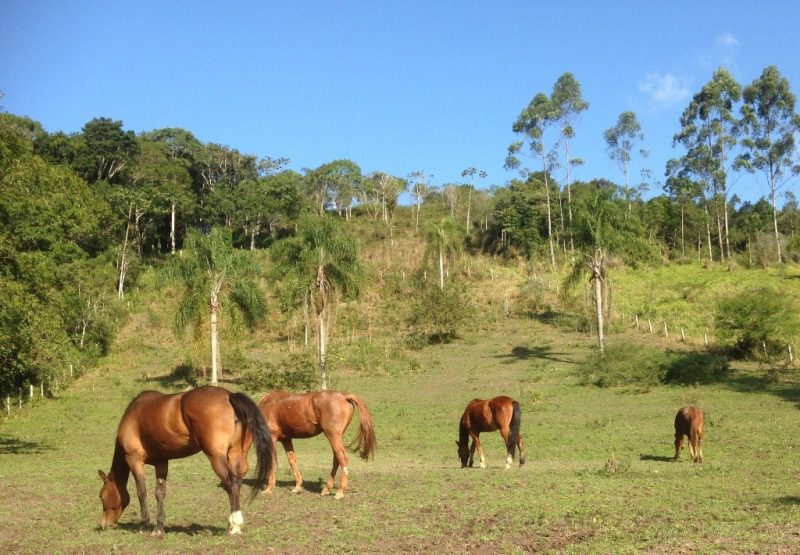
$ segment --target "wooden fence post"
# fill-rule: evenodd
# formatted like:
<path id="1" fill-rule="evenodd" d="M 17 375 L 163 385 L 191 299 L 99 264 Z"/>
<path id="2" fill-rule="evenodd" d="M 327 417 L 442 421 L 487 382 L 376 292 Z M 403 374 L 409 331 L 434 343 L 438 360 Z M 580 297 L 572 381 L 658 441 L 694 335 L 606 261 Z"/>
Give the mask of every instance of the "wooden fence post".
<path id="1" fill-rule="evenodd" d="M 649 333 L 652 334 L 653 332 L 652 323 L 650 319 L 648 319 L 648 321 Z"/>
<path id="2" fill-rule="evenodd" d="M 635 317 L 636 329 L 639 330 L 640 328 L 638 315 L 637 313 Z"/>
<path id="3" fill-rule="evenodd" d="M 665 338 L 668 338 L 669 336 L 666 319 L 663 323 L 664 325 L 664 334 Z"/>
<path id="4" fill-rule="evenodd" d="M 686 339 L 685 334 L 683 327 L 680 328 L 682 340 L 683 343 L 686 343 Z"/>

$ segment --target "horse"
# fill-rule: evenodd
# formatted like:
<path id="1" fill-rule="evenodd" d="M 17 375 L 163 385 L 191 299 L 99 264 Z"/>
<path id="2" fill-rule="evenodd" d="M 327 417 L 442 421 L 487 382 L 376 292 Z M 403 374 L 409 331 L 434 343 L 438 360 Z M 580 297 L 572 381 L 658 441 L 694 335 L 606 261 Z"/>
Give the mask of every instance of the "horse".
<path id="1" fill-rule="evenodd" d="M 525 462 L 522 436 L 520 434 L 521 408 L 518 402 L 507 396 L 499 396 L 488 400 L 474 399 L 468 403 L 459 424 L 459 439 L 456 443 L 458 447 L 458 452 L 462 467 L 472 467 L 476 447 L 480 457 L 480 467 L 485 469 L 486 465 L 483 451 L 479 437 L 480 433 L 499 430 L 507 448 L 506 469 L 510 468 L 515 454 L 515 449 L 519 448 L 519 463 L 521 467 Z M 471 437 L 472 443 L 468 449 L 468 442 Z"/>
<path id="2" fill-rule="evenodd" d="M 336 474 L 341 465 L 342 471 L 339 488 L 335 495 L 336 500 L 343 498 L 348 484 L 348 461 L 347 450 L 358 453 L 363 460 L 369 460 L 376 448 L 376 440 L 371 416 L 364 401 L 357 395 L 328 390 L 299 394 L 278 390 L 268 393 L 259 401 L 258 405 L 269 426 L 273 442 L 281 442 L 285 451 L 295 479 L 295 485 L 291 493 L 301 493 L 303 489 L 303 479 L 298 467 L 292 440 L 312 437 L 324 432 L 330 444 L 333 454 L 332 470 L 321 492 L 323 496 L 330 494 L 333 488 Z M 350 423 L 356 408 L 360 414 L 360 425 L 356 436 L 346 449 L 343 442 L 344 433 Z M 275 485 L 275 471 L 273 466 L 270 472 L 266 493 L 271 493 Z"/>
<path id="3" fill-rule="evenodd" d="M 683 436 L 688 437 L 690 454 L 693 462 L 703 462 L 702 442 L 703 440 L 703 411 L 699 408 L 695 406 L 685 406 L 678 411 L 675 417 L 674 425 L 675 431 L 675 454 L 674 458 L 677 462 L 683 445 Z"/>
<path id="4" fill-rule="evenodd" d="M 243 393 L 234 393 L 220 387 L 208 386 L 180 393 L 166 394 L 152 390 L 144 391 L 131 401 L 119 423 L 111 468 L 108 474 L 98 470 L 103 485 L 100 493 L 103 509 L 100 525 L 102 529 L 115 526 L 131 500 L 127 488 L 128 475 L 133 474 L 141 510 L 141 530 L 150 526 L 144 464 L 154 465 L 156 477 L 157 518 L 153 535 L 163 535 L 165 518 L 164 505 L 169 460 L 187 457 L 202 451 L 208 458 L 229 497 L 231 510 L 228 520 L 228 534 L 240 534 L 244 520 L 240 508 L 240 490 L 243 477 L 248 469 L 247 455 L 251 444 L 255 443 L 257 462 L 250 500 L 265 486 L 274 459 L 274 450 L 265 421 L 255 402 Z"/>

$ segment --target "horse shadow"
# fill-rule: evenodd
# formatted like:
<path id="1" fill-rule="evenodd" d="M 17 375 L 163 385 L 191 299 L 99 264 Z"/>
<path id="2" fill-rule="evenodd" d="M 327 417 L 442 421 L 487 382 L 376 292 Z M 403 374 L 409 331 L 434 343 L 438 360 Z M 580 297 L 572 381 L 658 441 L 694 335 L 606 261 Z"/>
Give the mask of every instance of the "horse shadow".
<path id="1" fill-rule="evenodd" d="M 781 496 L 774 501 L 779 504 L 786 505 L 800 505 L 800 496 Z"/>
<path id="2" fill-rule="evenodd" d="M 189 536 L 208 536 L 206 535 L 218 536 L 227 535 L 227 528 L 216 525 L 188 524 L 190 525 L 165 525 L 164 530 L 164 534 L 181 534 Z M 143 531 L 140 524 L 136 522 L 127 522 L 118 524 L 116 528 L 135 533 L 150 534 L 152 526 Z"/>
<path id="3" fill-rule="evenodd" d="M 669 456 L 659 455 L 641 454 L 639 459 L 643 461 L 664 462 L 674 462 L 674 457 Z"/>
<path id="4" fill-rule="evenodd" d="M 12 454 L 16 455 L 29 454 L 40 454 L 45 451 L 52 450 L 52 447 L 39 442 L 33 442 L 21 440 L 13 437 L 5 436 L 0 436 L 0 454 Z"/>
<path id="5" fill-rule="evenodd" d="M 320 478 L 316 482 L 308 481 L 303 481 L 303 489 L 307 492 L 321 494 L 325 482 Z M 290 490 L 295 487 L 295 481 L 287 479 L 288 480 L 276 480 L 276 489 L 283 489 Z M 249 478 L 245 478 L 242 485 L 251 487 L 255 486 L 255 479 Z M 219 487 L 222 487 L 221 483 Z"/>

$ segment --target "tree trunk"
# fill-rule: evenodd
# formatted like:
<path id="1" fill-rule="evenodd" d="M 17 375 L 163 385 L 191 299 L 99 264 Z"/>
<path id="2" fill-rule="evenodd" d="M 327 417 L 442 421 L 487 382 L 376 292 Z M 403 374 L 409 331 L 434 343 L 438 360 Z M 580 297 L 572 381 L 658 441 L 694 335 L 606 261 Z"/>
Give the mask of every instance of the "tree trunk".
<path id="1" fill-rule="evenodd" d="M 548 183 L 546 169 L 546 165 L 543 165 L 544 177 L 544 183 L 546 195 L 548 230 L 548 235 L 550 255 L 552 268 L 555 272 L 556 267 L 554 249 L 552 227 L 552 216 L 551 212 L 549 188 Z"/>
<path id="2" fill-rule="evenodd" d="M 218 318 L 219 302 L 216 294 L 212 292 L 210 303 L 210 331 L 211 353 L 212 362 L 211 385 L 218 385 L 218 378 L 220 374 L 220 359 L 218 332 Z"/>
<path id="3" fill-rule="evenodd" d="M 472 191 L 471 186 L 468 190 L 468 201 L 466 215 L 466 229 L 468 235 L 470 230 L 471 210 L 471 199 Z"/>
<path id="4" fill-rule="evenodd" d="M 603 253 L 600 251 L 595 251 L 590 265 L 592 274 L 592 279 L 594 283 L 597 325 L 598 345 L 600 352 L 604 354 L 604 324 L 603 301 L 603 279 L 602 275 Z"/>
<path id="5" fill-rule="evenodd" d="M 321 376 L 321 390 L 327 390 L 327 380 L 326 349 L 326 319 L 325 319 L 324 310 L 318 314 L 318 345 L 319 361 Z"/>
<path id="6" fill-rule="evenodd" d="M 775 242 L 776 244 L 777 260 L 779 264 L 783 262 L 778 224 L 776 202 L 776 187 L 773 179 L 771 182 L 771 195 L 770 193 L 772 208 L 773 223 Z"/>
<path id="7" fill-rule="evenodd" d="M 443 249 L 440 245 L 439 252 L 439 282 L 440 290 L 444 290 L 444 262 Z"/>
<path id="8" fill-rule="evenodd" d="M 710 223 L 710 218 L 707 207 L 704 209 L 706 217 L 706 227 L 707 237 L 708 255 L 709 261 L 713 262 L 712 242 L 711 238 Z"/>
<path id="9" fill-rule="evenodd" d="M 171 205 L 171 218 L 170 233 L 171 251 L 172 255 L 176 253 L 176 204 L 173 202 Z"/>

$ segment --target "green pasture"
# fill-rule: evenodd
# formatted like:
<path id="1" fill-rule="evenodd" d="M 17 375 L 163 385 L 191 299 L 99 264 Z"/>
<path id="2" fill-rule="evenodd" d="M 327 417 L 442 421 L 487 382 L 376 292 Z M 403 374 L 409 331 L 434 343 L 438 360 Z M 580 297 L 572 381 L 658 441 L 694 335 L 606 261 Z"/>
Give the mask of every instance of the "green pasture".
<path id="1" fill-rule="evenodd" d="M 372 412 L 378 438 L 377 456 L 367 463 L 351 455 L 349 495 L 340 501 L 318 495 L 330 467 L 331 453 L 322 437 L 294 442 L 308 491 L 298 496 L 288 492 L 293 483 L 283 451 L 279 452 L 278 489 L 244 507 L 245 525 L 242 537 L 227 537 L 228 500 L 203 455 L 171 462 L 166 503 L 167 524 L 164 538 L 138 533 L 138 504 L 135 497 L 115 530 L 98 531 L 100 512 L 98 469 L 109 470 L 117 421 L 131 396 L 144 388 L 179 389 L 186 385 L 168 379 L 173 366 L 180 362 L 174 340 L 148 329 L 147 319 L 138 314 L 123 333 L 106 365 L 81 378 L 76 385 L 53 400 L 37 401 L 0 425 L 0 553 L 109 553 L 427 552 L 706 553 L 796 553 L 800 540 L 800 388 L 796 370 L 734 366 L 734 374 L 724 382 L 695 387 L 662 386 L 643 391 L 578 385 L 572 369 L 588 355 L 593 343 L 591 336 L 561 332 L 534 320 L 507 320 L 478 335 L 468 335 L 449 345 L 430 347 L 416 353 L 420 368 L 385 376 L 365 376 L 342 370 L 335 378 L 335 387 L 362 395 Z M 488 469 L 461 469 L 456 454 L 457 422 L 468 400 L 502 394 L 514 396 L 522 403 L 527 465 L 504 470 L 503 446 L 498 433 L 484 439 Z M 697 403 L 706 410 L 705 463 L 672 462 L 672 420 L 679 406 Z M 155 502 L 150 473 L 151 507 Z"/>

